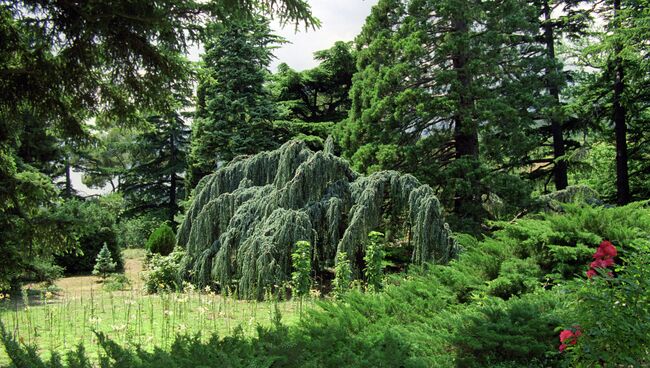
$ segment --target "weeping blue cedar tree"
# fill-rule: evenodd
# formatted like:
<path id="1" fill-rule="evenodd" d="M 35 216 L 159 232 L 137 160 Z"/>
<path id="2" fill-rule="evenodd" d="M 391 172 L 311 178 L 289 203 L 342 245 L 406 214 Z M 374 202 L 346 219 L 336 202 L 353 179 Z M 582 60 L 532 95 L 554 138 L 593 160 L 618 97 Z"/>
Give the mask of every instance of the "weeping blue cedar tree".
<path id="1" fill-rule="evenodd" d="M 260 298 L 264 296 L 264 289 L 289 282 L 291 271 L 291 244 L 303 240 L 311 243 L 314 275 L 321 276 L 336 263 L 337 255 L 344 252 L 349 257 L 351 278 L 363 279 L 365 246 L 370 230 L 384 225 L 388 217 L 393 242 L 400 245 L 407 258 L 405 262 L 420 264 L 427 262 L 443 264 L 456 256 L 458 249 L 444 218 L 440 204 L 430 187 L 422 184 L 412 176 L 392 171 L 379 172 L 369 176 L 361 176 L 350 169 L 349 163 L 333 154 L 333 142 L 329 138 L 323 151 L 313 152 L 302 141 L 290 141 L 277 150 L 260 153 L 251 157 L 237 159 L 201 180 L 178 232 L 178 245 L 188 250 L 182 265 L 184 278 L 202 288 L 215 283 L 223 288 L 235 282 L 241 297 Z"/>

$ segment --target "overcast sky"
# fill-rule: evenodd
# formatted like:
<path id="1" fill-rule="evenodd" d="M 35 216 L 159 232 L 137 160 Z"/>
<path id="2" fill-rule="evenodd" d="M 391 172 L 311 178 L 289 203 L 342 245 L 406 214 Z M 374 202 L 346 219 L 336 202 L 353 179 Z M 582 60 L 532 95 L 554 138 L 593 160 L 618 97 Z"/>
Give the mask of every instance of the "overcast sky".
<path id="1" fill-rule="evenodd" d="M 313 15 L 321 21 L 321 27 L 316 30 L 310 29 L 306 31 L 301 26 L 296 34 L 294 25 L 287 25 L 283 30 L 277 21 L 271 24 L 277 34 L 291 42 L 282 46 L 274 52 L 276 58 L 270 69 L 275 72 L 278 64 L 284 62 L 296 70 L 308 69 L 317 65 L 313 58 L 313 52 L 331 47 L 337 41 L 352 41 L 360 31 L 366 18 L 370 13 L 371 7 L 376 4 L 378 0 L 309 0 Z"/>

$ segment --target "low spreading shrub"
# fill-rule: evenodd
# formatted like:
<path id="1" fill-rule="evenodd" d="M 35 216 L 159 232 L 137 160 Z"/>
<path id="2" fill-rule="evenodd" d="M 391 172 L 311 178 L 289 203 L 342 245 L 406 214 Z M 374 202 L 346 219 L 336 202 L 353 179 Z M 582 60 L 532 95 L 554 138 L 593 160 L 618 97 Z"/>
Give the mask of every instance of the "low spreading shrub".
<path id="1" fill-rule="evenodd" d="M 541 272 L 540 267 L 530 258 L 525 259 L 513 258 L 501 263 L 498 277 L 488 282 L 486 292 L 490 295 L 499 297 L 503 299 L 507 299 L 513 296 L 517 296 L 534 291 L 541 286 L 540 280 Z"/>
<path id="2" fill-rule="evenodd" d="M 555 329 L 561 322 L 558 312 L 563 304 L 555 292 L 539 292 L 509 299 L 505 301 L 499 298 L 489 298 L 462 311 L 459 317 L 459 324 L 452 339 L 457 358 L 457 365 L 464 367 L 490 367 L 496 365 L 518 367 L 543 367 L 556 366 L 558 361 L 557 354 L 554 354 L 557 340 Z"/>
<path id="3" fill-rule="evenodd" d="M 101 366 L 106 368 L 129 367 L 192 367 L 220 365 L 235 367 L 456 367 L 479 366 L 509 367 L 532 366 L 643 366 L 648 364 L 650 306 L 650 211 L 643 202 L 620 208 L 567 207 L 565 214 L 544 214 L 505 224 L 489 237 L 479 241 L 467 235 L 459 239 L 464 250 L 457 259 L 446 265 L 428 265 L 386 278 L 382 291 L 367 294 L 356 288 L 350 288 L 345 256 L 337 261 L 338 297 L 319 302 L 316 308 L 306 310 L 297 326 L 289 328 L 278 323 L 272 328 L 259 328 L 257 338 L 247 339 L 238 334 L 205 342 L 197 337 L 178 337 L 171 350 L 158 349 L 152 352 L 118 346 L 101 334 L 98 339 L 103 349 Z M 167 257 L 153 255 L 146 286 L 152 291 L 178 289 L 181 281 L 177 278 L 182 251 L 178 248 Z M 35 350 L 16 344 L 8 333 L 4 333 L 4 344 L 16 367 L 59 367 L 56 362 L 48 365 L 35 357 Z M 611 261 L 591 265 L 597 274 L 588 279 L 586 273 L 593 258 L 595 246 L 605 237 L 617 247 L 616 258 Z M 613 253 L 610 249 L 595 259 L 605 260 Z M 85 355 L 73 355 L 75 361 L 82 361 Z M 69 363 L 69 367 L 86 367 Z"/>
<path id="4" fill-rule="evenodd" d="M 180 277 L 180 267 L 181 261 L 185 253 L 182 248 L 176 247 L 169 255 L 165 256 L 154 253 L 151 254 L 147 265 L 148 269 L 145 273 L 145 289 L 147 293 L 151 293 L 175 291 L 180 291 L 182 288 L 182 281 Z"/>

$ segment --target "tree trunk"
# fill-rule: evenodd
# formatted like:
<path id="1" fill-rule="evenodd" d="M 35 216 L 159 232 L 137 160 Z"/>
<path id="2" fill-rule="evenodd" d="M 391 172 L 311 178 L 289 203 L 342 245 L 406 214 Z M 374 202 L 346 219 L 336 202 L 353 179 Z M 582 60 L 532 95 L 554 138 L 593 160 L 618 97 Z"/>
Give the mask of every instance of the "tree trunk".
<path id="1" fill-rule="evenodd" d="M 176 196 L 177 192 L 177 178 L 175 172 L 171 172 L 170 175 L 169 205 L 169 218 L 172 229 L 176 232 L 177 225 L 174 218 L 178 208 L 177 205 L 177 200 Z M 170 137 L 170 142 L 171 156 L 170 163 L 173 165 L 176 161 L 176 148 L 174 140 L 174 134 L 172 133 Z"/>
<path id="2" fill-rule="evenodd" d="M 72 197 L 72 193 L 73 187 L 72 189 L 71 174 L 71 167 L 69 155 L 67 157 L 66 155 L 65 174 L 65 196 L 66 198 L 70 198 Z"/>
<path id="3" fill-rule="evenodd" d="M 174 172 L 171 175 L 170 183 L 169 200 L 169 217 L 172 228 L 176 231 L 177 224 L 174 218 L 178 208 L 177 205 L 176 193 L 177 191 L 177 178 Z"/>
<path id="4" fill-rule="evenodd" d="M 555 110 L 551 115 L 550 120 L 550 124 L 553 142 L 553 148 L 554 166 L 553 173 L 556 190 L 560 190 L 565 189 L 568 185 L 568 173 L 567 162 L 562 158 L 565 154 L 565 144 L 563 134 L 562 120 Z M 559 86 L 558 88 L 555 66 L 556 58 L 554 46 L 554 30 L 551 22 L 551 12 L 548 0 L 543 1 L 543 10 L 545 22 L 544 27 L 544 35 L 548 62 L 553 64 L 553 70 L 550 66 L 546 68 L 546 78 L 548 91 L 554 102 L 554 109 L 560 109 Z"/>
<path id="5" fill-rule="evenodd" d="M 615 55 L 613 69 L 614 67 L 614 74 L 613 117 L 616 141 L 616 168 L 617 204 L 624 205 L 630 202 L 630 195 L 628 169 L 627 134 L 626 117 L 627 113 L 625 107 L 622 103 L 622 97 L 625 89 L 624 78 L 624 69 L 620 55 L 623 47 L 617 42 L 614 49 Z M 620 0 L 614 0 L 614 16 L 615 28 L 619 27 L 617 17 L 620 10 Z"/>
<path id="6" fill-rule="evenodd" d="M 466 68 L 469 57 L 467 46 L 462 44 L 465 40 L 460 40 L 461 44 L 452 56 L 453 68 L 455 71 L 460 87 L 458 91 L 459 99 L 459 103 L 458 110 L 454 117 L 454 137 L 455 159 L 468 159 L 473 163 L 478 162 L 479 154 L 478 128 L 472 116 L 472 110 L 474 101 L 470 91 L 470 77 Z M 464 169 L 462 173 L 462 178 L 470 182 L 470 190 L 464 190 L 455 194 L 454 207 L 456 214 L 462 217 L 473 214 L 467 213 L 469 207 L 473 207 L 477 198 L 478 183 L 475 177 Z M 452 24 L 455 32 L 461 36 L 467 34 L 469 29 L 466 21 L 461 19 L 455 19 Z M 472 168 L 466 168 L 468 171 Z"/>

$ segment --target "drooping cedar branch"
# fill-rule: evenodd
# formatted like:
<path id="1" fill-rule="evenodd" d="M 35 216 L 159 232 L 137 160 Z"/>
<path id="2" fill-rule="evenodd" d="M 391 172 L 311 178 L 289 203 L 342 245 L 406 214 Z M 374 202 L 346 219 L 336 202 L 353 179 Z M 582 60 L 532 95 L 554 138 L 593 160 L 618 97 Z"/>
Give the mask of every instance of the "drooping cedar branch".
<path id="1" fill-rule="evenodd" d="M 442 216 L 441 207 L 432 189 L 411 176 L 392 171 L 384 171 L 363 177 L 352 171 L 347 161 L 333 155 L 332 143 L 329 139 L 324 151 L 312 152 L 303 142 L 291 141 L 276 150 L 236 160 L 206 177 L 198 184 L 193 201 L 178 233 L 178 243 L 186 248 L 187 253 L 183 261 L 183 277 L 201 286 L 217 284 L 224 286 L 236 283 L 240 297 L 258 298 L 264 295 L 264 289 L 279 285 L 289 279 L 291 271 L 290 254 L 295 243 L 304 239 L 313 245 L 312 263 L 317 270 L 333 265 L 338 252 L 346 252 L 351 262 L 354 274 L 359 278 L 363 267 L 363 256 L 368 232 L 384 227 L 384 219 L 390 217 L 397 234 L 405 234 L 399 243 L 408 243 L 412 262 L 419 264 L 426 262 L 445 263 L 457 254 L 457 246 Z"/>

